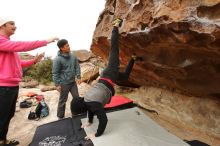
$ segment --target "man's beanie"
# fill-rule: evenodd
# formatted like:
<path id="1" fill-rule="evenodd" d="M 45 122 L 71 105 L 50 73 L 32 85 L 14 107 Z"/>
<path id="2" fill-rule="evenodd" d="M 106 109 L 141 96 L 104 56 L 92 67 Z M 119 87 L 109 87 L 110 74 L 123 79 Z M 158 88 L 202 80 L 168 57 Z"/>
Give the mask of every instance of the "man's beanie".
<path id="1" fill-rule="evenodd" d="M 0 18 L 0 26 L 1 26 L 7 23 L 8 22 L 12 21 L 12 20 L 5 18 Z"/>
<path id="2" fill-rule="evenodd" d="M 84 98 L 80 97 L 75 97 L 77 98 L 73 98 L 73 100 L 71 102 L 71 111 L 73 115 L 76 115 L 85 113 L 87 111 L 86 108 L 84 101 Z"/>
<path id="3" fill-rule="evenodd" d="M 69 42 L 65 39 L 61 39 L 57 42 L 57 46 L 60 48 L 62 48 L 64 45 L 68 43 Z"/>

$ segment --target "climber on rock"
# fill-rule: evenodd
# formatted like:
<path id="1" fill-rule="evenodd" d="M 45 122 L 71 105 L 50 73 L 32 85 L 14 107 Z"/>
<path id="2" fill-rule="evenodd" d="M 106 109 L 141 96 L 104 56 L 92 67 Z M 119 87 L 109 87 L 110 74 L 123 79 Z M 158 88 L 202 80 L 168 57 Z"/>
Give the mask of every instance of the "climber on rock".
<path id="1" fill-rule="evenodd" d="M 119 72 L 119 48 L 118 46 L 119 32 L 118 28 L 122 25 L 123 20 L 119 18 L 113 21 L 113 27 L 111 39 L 111 49 L 109 53 L 108 65 L 107 66 L 103 71 L 101 74 L 99 79 L 97 83 L 92 86 L 89 91 L 85 94 L 84 98 L 80 97 L 78 98 L 74 98 L 71 103 L 71 110 L 73 115 L 76 115 L 84 113 L 88 111 L 88 122 L 82 125 L 82 128 L 89 126 L 93 123 L 93 119 L 94 115 L 96 115 L 99 121 L 98 128 L 96 132 L 96 133 L 89 134 L 84 138 L 87 139 L 92 139 L 94 138 L 102 135 L 106 127 L 108 119 L 105 111 L 104 106 L 111 101 L 111 98 L 115 93 L 114 87 L 118 80 L 127 80 L 130 74 L 135 61 L 138 60 L 142 60 L 142 58 L 135 55 L 132 56 L 131 60 L 130 60 L 126 69 L 123 73 Z"/>

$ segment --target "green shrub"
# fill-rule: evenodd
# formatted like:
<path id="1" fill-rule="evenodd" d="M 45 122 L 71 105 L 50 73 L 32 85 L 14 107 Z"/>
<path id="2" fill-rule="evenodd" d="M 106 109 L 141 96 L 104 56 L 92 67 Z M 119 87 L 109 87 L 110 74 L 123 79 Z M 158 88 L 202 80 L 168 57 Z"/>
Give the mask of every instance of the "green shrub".
<path id="1" fill-rule="evenodd" d="M 40 62 L 35 65 L 32 66 L 28 68 L 23 69 L 23 79 L 24 81 L 37 80 L 39 83 L 43 84 L 47 84 L 52 82 L 52 59 L 48 57 L 46 58 Z"/>

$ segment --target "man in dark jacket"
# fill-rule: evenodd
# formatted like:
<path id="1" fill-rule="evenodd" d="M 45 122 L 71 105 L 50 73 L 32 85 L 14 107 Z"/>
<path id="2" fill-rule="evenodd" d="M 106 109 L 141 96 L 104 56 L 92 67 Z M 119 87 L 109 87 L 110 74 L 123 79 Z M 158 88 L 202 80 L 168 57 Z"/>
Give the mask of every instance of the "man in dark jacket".
<path id="1" fill-rule="evenodd" d="M 75 98 L 79 96 L 78 90 L 76 82 L 78 83 L 82 82 L 80 81 L 81 77 L 80 66 L 78 61 L 77 58 L 70 53 L 70 47 L 67 40 L 63 39 L 62 39 L 58 41 L 57 45 L 59 48 L 58 54 L 56 58 L 54 59 L 53 64 L 53 69 L 52 71 L 54 83 L 55 83 L 57 91 L 60 92 L 59 103 L 58 102 L 57 115 L 58 119 L 61 119 L 65 117 L 65 110 L 66 102 L 68 98 L 68 95 L 69 91 L 72 95 L 74 99 Z"/>
<path id="2" fill-rule="evenodd" d="M 85 94 L 84 98 L 79 97 L 72 100 L 71 105 L 71 110 L 73 115 L 84 113 L 88 110 L 88 122 L 82 125 L 82 128 L 86 127 L 92 124 L 94 115 L 96 115 L 99 121 L 99 123 L 98 128 L 96 133 L 88 134 L 85 139 L 92 139 L 94 138 L 102 135 L 106 127 L 108 119 L 106 113 L 104 109 L 105 104 L 109 103 L 111 99 L 111 98 L 115 93 L 114 87 L 115 83 L 119 80 L 127 80 L 132 69 L 135 60 L 139 59 L 141 57 L 138 57 L 134 56 L 130 61 L 127 67 L 125 72 L 121 73 L 120 71 L 119 73 L 119 51 L 118 42 L 119 34 L 118 29 L 122 24 L 122 19 L 116 19 L 113 23 L 113 27 L 111 39 L 111 49 L 109 55 L 109 61 L 107 66 L 103 71 L 97 83 L 91 87 L 89 91 Z"/>

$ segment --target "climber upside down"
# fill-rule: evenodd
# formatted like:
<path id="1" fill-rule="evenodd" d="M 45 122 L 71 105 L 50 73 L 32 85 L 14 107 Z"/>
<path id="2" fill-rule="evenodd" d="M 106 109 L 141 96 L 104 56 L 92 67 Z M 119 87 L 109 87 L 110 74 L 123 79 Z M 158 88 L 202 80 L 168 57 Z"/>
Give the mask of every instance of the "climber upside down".
<path id="1" fill-rule="evenodd" d="M 101 74 L 99 79 L 97 83 L 90 88 L 86 93 L 83 99 L 83 97 L 74 98 L 71 103 L 71 111 L 73 115 L 77 115 L 88 112 L 88 122 L 83 124 L 82 124 L 81 128 L 84 128 L 89 126 L 93 123 L 93 119 L 94 115 L 96 115 L 98 119 L 99 122 L 97 131 L 86 136 L 85 139 L 93 139 L 100 136 L 104 133 L 108 120 L 104 107 L 107 103 L 110 103 L 112 96 L 114 96 L 115 92 L 114 88 L 115 84 L 116 83 L 122 80 L 126 80 L 128 79 L 132 69 L 135 61 L 140 60 L 138 61 L 142 61 L 142 58 L 135 55 L 132 56 L 125 70 L 125 72 L 119 72 L 119 67 L 120 63 L 119 58 L 119 46 L 118 48 L 119 40 L 119 32 L 118 28 L 121 27 L 123 20 L 119 18 L 113 21 L 113 28 L 111 38 L 111 49 L 109 53 L 108 64 Z"/>

